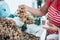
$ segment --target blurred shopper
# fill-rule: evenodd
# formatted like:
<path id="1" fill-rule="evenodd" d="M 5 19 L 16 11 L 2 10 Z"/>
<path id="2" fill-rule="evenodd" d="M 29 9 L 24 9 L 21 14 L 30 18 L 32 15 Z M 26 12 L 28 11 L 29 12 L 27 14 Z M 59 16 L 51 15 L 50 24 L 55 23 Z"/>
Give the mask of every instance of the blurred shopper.
<path id="1" fill-rule="evenodd" d="M 4 0 L 0 0 L 0 18 L 14 18 L 15 16 L 15 15 L 10 13 L 10 9 L 8 5 Z"/>
<path id="2" fill-rule="evenodd" d="M 4 18 L 8 16 L 9 16 L 10 12 L 10 10 L 7 4 L 4 0 L 0 0 L 0 17 Z"/>
<path id="3" fill-rule="evenodd" d="M 46 28 L 48 32 L 49 35 L 47 36 L 47 40 L 58 40 L 58 31 L 60 28 L 60 0 L 54 0 L 52 3 L 52 0 L 46 0 L 46 3 L 43 5 L 44 6 L 39 9 L 41 10 L 34 9 L 24 5 L 21 5 L 20 8 L 22 7 L 26 9 L 25 10 L 32 13 L 32 15 L 38 16 L 42 17 L 40 16 L 43 16 L 48 13 L 49 26 L 50 27 Z"/>

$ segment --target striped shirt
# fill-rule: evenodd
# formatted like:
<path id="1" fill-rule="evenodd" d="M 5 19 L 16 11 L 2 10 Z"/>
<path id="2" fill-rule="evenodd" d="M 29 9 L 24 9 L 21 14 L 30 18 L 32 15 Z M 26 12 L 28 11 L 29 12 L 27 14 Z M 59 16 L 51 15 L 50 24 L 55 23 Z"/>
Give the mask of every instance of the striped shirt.
<path id="1" fill-rule="evenodd" d="M 60 2 L 59 4 L 58 0 L 55 0 L 50 6 L 48 10 L 48 16 L 49 22 L 55 25 L 60 28 Z"/>
<path id="2" fill-rule="evenodd" d="M 48 18 L 50 23 L 53 24 L 59 28 L 60 28 L 60 3 L 58 3 L 58 0 L 55 0 L 51 5 L 50 3 L 50 7 L 48 4 L 49 7 L 48 12 Z M 53 32 L 49 32 L 49 30 L 46 30 L 50 33 L 54 33 Z M 48 2 L 47 1 L 47 3 L 48 3 Z M 56 33 L 57 33 L 57 32 L 56 31 Z"/>
<path id="3" fill-rule="evenodd" d="M 49 22 L 55 25 L 60 28 L 60 14 L 59 13 L 60 11 L 59 11 L 55 9 L 51 6 L 50 6 L 48 10 L 48 16 Z"/>

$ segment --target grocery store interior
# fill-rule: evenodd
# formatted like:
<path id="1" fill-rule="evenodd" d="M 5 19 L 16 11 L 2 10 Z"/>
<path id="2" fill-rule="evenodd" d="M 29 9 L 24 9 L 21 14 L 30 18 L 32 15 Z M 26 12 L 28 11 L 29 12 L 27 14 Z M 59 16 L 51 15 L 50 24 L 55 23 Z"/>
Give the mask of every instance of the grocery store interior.
<path id="1" fill-rule="evenodd" d="M 1 27 L 0 28 L 1 30 L 0 30 L 0 40 L 46 40 L 47 39 L 47 35 L 48 35 L 47 30 L 42 27 L 48 27 L 48 23 L 47 22 L 48 22 L 48 17 L 47 14 L 45 16 L 39 17 L 38 16 L 33 16 L 33 15 L 32 16 L 30 12 L 27 12 L 28 13 L 27 15 L 26 18 L 28 18 L 26 21 L 26 22 L 23 22 L 24 19 L 21 20 L 22 17 L 20 18 L 20 16 L 23 16 L 19 14 L 18 16 L 18 12 L 17 9 L 18 9 L 19 5 L 26 5 L 32 8 L 39 9 L 45 4 L 46 0 L 2 0 L 2 1 L 0 1 L 0 25 Z M 4 14 L 5 12 L 6 14 Z M 2 10 L 3 9 L 3 10 Z M 2 11 L 2 12 L 1 11 Z M 26 13 L 25 14 L 26 14 Z M 20 16 L 19 16 L 20 15 Z M 3 26 L 3 27 L 2 27 Z"/>

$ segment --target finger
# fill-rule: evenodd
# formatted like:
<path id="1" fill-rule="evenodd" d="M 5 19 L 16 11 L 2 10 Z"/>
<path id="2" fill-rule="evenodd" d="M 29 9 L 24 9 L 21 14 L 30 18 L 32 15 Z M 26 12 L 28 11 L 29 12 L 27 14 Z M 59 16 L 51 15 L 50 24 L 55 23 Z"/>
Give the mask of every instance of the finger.
<path id="1" fill-rule="evenodd" d="M 48 22 L 48 25 L 51 27 L 57 27 L 55 25 Z"/>
<path id="2" fill-rule="evenodd" d="M 57 29 L 58 27 L 52 24 L 51 24 L 53 28 Z"/>
<path id="3" fill-rule="evenodd" d="M 52 24 L 53 27 L 57 27 L 56 26 Z"/>
<path id="4" fill-rule="evenodd" d="M 50 22 L 46 23 L 50 26 L 52 26 L 52 24 Z"/>
<path id="5" fill-rule="evenodd" d="M 25 7 L 25 5 L 19 5 L 18 8 L 24 9 Z"/>
<path id="6" fill-rule="evenodd" d="M 47 27 L 43 27 L 45 29 L 49 29 Z"/>
<path id="7" fill-rule="evenodd" d="M 20 5 L 18 6 L 19 8 L 23 6 L 25 5 Z"/>

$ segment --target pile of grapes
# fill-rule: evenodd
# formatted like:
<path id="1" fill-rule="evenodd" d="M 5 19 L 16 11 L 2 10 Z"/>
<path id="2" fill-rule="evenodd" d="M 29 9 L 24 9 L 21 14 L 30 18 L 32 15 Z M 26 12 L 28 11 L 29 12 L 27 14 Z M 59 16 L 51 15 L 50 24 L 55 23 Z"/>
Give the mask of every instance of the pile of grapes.
<path id="1" fill-rule="evenodd" d="M 38 40 L 40 38 L 38 37 L 37 37 L 31 34 L 25 33 L 27 32 L 22 32 L 18 26 L 17 27 L 15 21 L 6 19 L 4 18 L 0 18 L 0 40 Z"/>
<path id="2" fill-rule="evenodd" d="M 21 20 L 26 23 L 29 24 L 34 24 L 35 22 L 34 18 L 31 17 L 31 15 L 28 15 L 30 14 L 26 12 L 25 9 L 26 8 L 20 8 L 22 9 L 18 8 L 20 9 L 16 11 L 18 12 L 16 12 Z"/>

